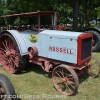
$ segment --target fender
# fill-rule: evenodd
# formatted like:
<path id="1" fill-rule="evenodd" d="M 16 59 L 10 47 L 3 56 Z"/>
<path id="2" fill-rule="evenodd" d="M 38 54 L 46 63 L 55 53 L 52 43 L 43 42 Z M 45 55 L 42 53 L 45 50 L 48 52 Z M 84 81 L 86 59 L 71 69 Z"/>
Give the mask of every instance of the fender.
<path id="1" fill-rule="evenodd" d="M 23 36 L 21 35 L 23 34 L 19 34 L 21 33 L 16 30 L 5 30 L 7 31 L 2 31 L 0 34 L 0 36 L 4 34 L 5 33 L 12 35 L 15 40 L 16 41 L 21 55 L 25 55 L 28 54 L 26 41 L 25 40 Z"/>

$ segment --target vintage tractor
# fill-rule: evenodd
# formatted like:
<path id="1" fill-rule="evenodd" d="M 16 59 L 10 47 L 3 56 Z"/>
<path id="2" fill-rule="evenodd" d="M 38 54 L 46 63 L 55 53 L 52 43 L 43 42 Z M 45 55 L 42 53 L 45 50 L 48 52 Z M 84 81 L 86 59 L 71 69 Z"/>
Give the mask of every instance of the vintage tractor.
<path id="1" fill-rule="evenodd" d="M 12 83 L 11 82 L 8 77 L 3 74 L 0 74 L 0 100 L 15 100 L 14 96 L 16 96 L 15 91 L 15 90 Z"/>
<path id="2" fill-rule="evenodd" d="M 61 31 L 55 30 L 56 29 L 56 13 L 52 11 L 38 11 L 40 12 L 35 12 L 16 14 L 1 16 L 2 17 L 6 18 L 10 17 L 15 16 L 22 18 L 22 17 L 37 16 L 38 18 L 38 28 L 31 28 L 26 29 L 20 26 L 20 30 L 16 29 L 12 30 L 5 30 L 0 33 L 0 61 L 5 70 L 11 73 L 15 73 L 19 71 L 23 70 L 27 62 L 29 62 L 40 65 L 44 71 L 48 72 L 52 72 L 52 78 L 53 84 L 56 89 L 63 94 L 67 95 L 71 95 L 75 93 L 77 91 L 79 83 L 78 76 L 88 73 L 94 78 L 98 76 L 100 72 L 100 64 L 97 58 L 93 57 L 92 56 L 92 34 L 91 34 L 87 32 L 79 32 Z M 40 21 L 41 23 L 41 16 L 45 16 L 51 16 L 52 20 L 52 29 L 55 29 L 54 30 L 50 30 L 41 28 Z"/>

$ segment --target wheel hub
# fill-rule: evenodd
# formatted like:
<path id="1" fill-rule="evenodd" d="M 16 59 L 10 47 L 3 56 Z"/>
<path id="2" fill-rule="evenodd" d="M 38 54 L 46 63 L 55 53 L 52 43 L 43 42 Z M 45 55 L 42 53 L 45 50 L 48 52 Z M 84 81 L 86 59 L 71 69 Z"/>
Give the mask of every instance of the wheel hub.
<path id="1" fill-rule="evenodd" d="M 67 80 L 68 82 L 68 78 L 67 77 L 63 77 L 65 78 L 62 78 L 62 83 L 66 82 Z"/>
<path id="2" fill-rule="evenodd" d="M 6 55 L 8 58 L 11 54 L 11 52 L 9 51 L 8 52 L 7 50 Z"/>

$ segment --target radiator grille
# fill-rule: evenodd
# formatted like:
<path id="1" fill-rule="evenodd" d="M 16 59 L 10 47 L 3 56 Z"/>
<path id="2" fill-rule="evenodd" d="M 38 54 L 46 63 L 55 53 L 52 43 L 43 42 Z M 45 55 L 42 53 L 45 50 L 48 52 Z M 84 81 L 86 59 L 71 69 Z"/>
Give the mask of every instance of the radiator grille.
<path id="1" fill-rule="evenodd" d="M 83 60 L 88 57 L 91 56 L 91 52 L 92 46 L 91 48 L 92 37 L 90 38 L 82 39 L 82 49 L 81 56 L 81 60 Z"/>

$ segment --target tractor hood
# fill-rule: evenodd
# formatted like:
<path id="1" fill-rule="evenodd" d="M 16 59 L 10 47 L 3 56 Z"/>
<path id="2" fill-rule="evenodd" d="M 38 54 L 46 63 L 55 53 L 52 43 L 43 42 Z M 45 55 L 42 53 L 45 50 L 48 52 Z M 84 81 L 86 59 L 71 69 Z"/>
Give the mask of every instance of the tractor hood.
<path id="1" fill-rule="evenodd" d="M 82 32 L 75 32 L 69 31 L 65 31 L 51 30 L 45 30 L 39 33 L 42 35 L 44 35 L 42 34 L 49 36 L 57 37 L 62 38 L 68 38 L 77 39 L 80 34 L 82 34 Z"/>
<path id="2" fill-rule="evenodd" d="M 51 59 L 55 59 L 61 61 L 73 63 L 75 64 L 78 63 L 80 64 L 84 59 L 91 56 L 92 34 L 86 33 L 85 31 L 85 33 L 66 31 L 50 30 L 45 30 L 41 32 L 38 33 L 38 32 L 31 30 L 26 30 L 22 32 L 19 32 L 15 30 L 8 30 L 3 32 L 6 33 L 11 34 L 16 41 L 17 44 L 21 55 L 27 55 L 28 53 L 28 48 L 33 47 L 37 48 L 37 54 L 39 57 L 43 57 Z"/>

